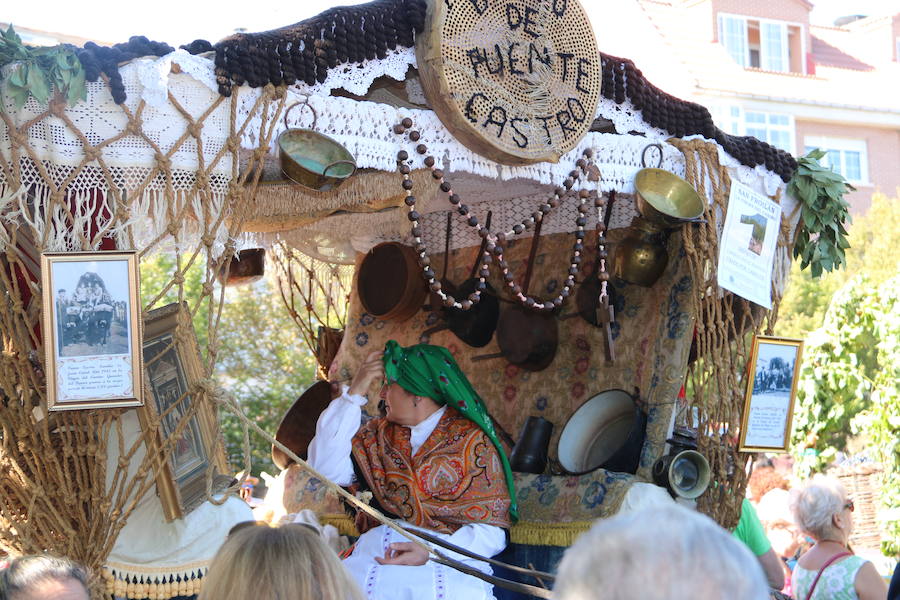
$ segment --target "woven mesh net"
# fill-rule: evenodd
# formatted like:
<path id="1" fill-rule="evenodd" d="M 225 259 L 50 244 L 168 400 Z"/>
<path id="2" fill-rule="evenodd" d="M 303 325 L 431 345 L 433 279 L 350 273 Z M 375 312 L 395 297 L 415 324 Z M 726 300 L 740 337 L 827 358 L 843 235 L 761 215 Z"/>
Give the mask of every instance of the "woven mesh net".
<path id="1" fill-rule="evenodd" d="M 328 369 L 340 345 L 346 321 L 353 278 L 353 266 L 327 263 L 307 255 L 283 241 L 279 241 L 273 246 L 272 253 L 277 287 L 284 306 L 297 326 L 304 343 L 317 360 L 319 379 L 327 379 Z"/>
<path id="2" fill-rule="evenodd" d="M 767 311 L 718 287 L 717 262 L 719 239 L 727 208 L 731 181 L 728 171 L 720 164 L 714 145 L 702 140 L 685 141 L 670 139 L 685 155 L 685 177 L 702 195 L 713 198 L 704 216 L 707 222 L 684 230 L 684 249 L 694 282 L 696 325 L 694 345 L 686 379 L 687 399 L 679 417 L 681 424 L 698 430 L 698 450 L 709 460 L 713 485 L 698 499 L 698 508 L 730 530 L 737 524 L 747 482 L 746 467 L 755 454 L 737 452 L 746 382 L 745 372 L 754 334 L 771 334 L 781 297 L 777 286 L 772 286 L 773 311 Z M 779 252 L 790 251 L 792 214 L 782 219 L 778 242 Z"/>
<path id="3" fill-rule="evenodd" d="M 1 132 L 9 141 L 9 152 L 0 153 L 0 250 L 0 287 L 5 305 L 0 314 L 0 469 L 0 550 L 13 555 L 44 552 L 71 557 L 98 573 L 126 521 L 171 463 L 177 444 L 196 427 L 196 414 L 216 415 L 220 405 L 239 413 L 234 403 L 215 386 L 212 376 L 219 347 L 217 329 L 225 288 L 215 282 L 222 272 L 228 270 L 242 224 L 242 208 L 253 195 L 257 183 L 251 176 L 270 144 L 272 118 L 284 109 L 280 91 L 268 86 L 247 113 L 236 109 L 241 97 L 215 97 L 199 115 L 180 110 L 181 120 L 168 123 L 177 133 L 167 146 L 158 145 L 142 131 L 143 100 L 135 108 L 122 104 L 107 118 L 126 123 L 119 137 L 97 140 L 88 123 L 73 123 L 62 104 L 52 103 L 21 124 L 0 109 Z M 169 349 L 196 337 L 190 318 L 202 309 L 208 310 L 204 344 L 186 390 L 160 414 L 148 407 L 154 404 L 145 381 L 143 426 L 136 440 L 126 432 L 127 408 L 49 412 L 44 372 L 39 255 L 47 251 L 92 251 L 135 250 L 141 258 L 165 249 L 175 256 L 166 282 L 150 297 L 142 298 L 142 317 L 174 299 L 185 303 L 156 359 Z M 29 142 L 28 131 L 42 126 L 79 140 L 84 159 L 69 167 L 49 167 Z M 130 170 L 106 165 L 103 149 L 127 138 L 152 151 L 154 168 Z M 230 136 L 208 162 L 202 130 L 211 114 L 221 116 L 224 104 Z M 262 123 L 247 171 L 239 172 L 237 151 L 249 120 Z M 216 495 L 216 461 L 211 459 L 200 499 L 222 504 L 227 496 Z M 195 151 L 198 165 L 191 174 L 173 171 L 171 155 L 182 151 Z M 200 268 L 204 274 L 199 294 L 189 294 L 185 288 L 186 272 Z M 208 439 L 210 456 L 221 455 L 221 438 Z M 72 183 L 99 178 L 105 185 L 82 189 Z M 95 580 L 95 592 L 111 591 L 113 583 Z M 169 104 L 178 111 L 180 103 L 170 95 Z M 223 164 L 232 175 L 222 177 Z M 144 366 L 152 372 L 154 359 Z"/>

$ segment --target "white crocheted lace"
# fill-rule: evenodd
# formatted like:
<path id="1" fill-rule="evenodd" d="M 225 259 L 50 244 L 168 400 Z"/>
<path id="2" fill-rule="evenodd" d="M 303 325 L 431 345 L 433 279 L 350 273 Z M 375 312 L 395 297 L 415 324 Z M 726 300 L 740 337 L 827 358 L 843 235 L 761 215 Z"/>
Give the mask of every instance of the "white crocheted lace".
<path id="1" fill-rule="evenodd" d="M 591 147 L 601 173 L 600 190 L 632 194 L 634 174 L 641 168 L 641 153 L 648 144 L 659 143 L 664 147 L 661 168 L 683 176 L 683 156 L 665 141 L 670 134 L 646 124 L 628 100 L 620 105 L 601 97 L 596 114 L 611 121 L 622 135 L 590 133 L 557 163 L 511 166 L 500 165 L 469 150 L 455 139 L 433 111 L 404 108 L 328 95 L 338 87 L 358 95 L 365 94 L 375 79 L 384 75 L 403 81 L 410 66 L 416 66 L 413 48 L 391 51 L 386 58 L 332 69 L 324 83 L 313 85 L 297 84 L 288 89 L 288 105 L 306 99 L 317 114 L 301 108 L 291 112 L 286 122 L 275 122 L 273 140 L 286 127 L 311 127 L 347 146 L 360 168 L 394 171 L 398 149 L 406 149 L 415 162 L 417 143 L 424 143 L 451 177 L 477 176 L 496 181 L 530 180 L 550 190 L 564 180 L 584 150 Z M 252 114 L 262 90 L 234 87 L 237 106 L 232 116 L 231 100 L 223 100 L 208 115 L 194 137 L 176 148 L 177 141 L 190 129 L 189 119 L 198 119 L 219 99 L 211 59 L 179 50 L 160 58 L 142 58 L 120 67 L 127 95 L 125 107 L 134 114 L 143 100 L 141 136 L 129 134 L 103 146 L 97 157 L 109 168 L 115 187 L 133 191 L 156 167 L 157 148 L 169 156 L 171 179 L 157 176 L 143 190 L 129 218 L 114 233 L 133 239 L 137 247 L 160 236 L 166 229 L 164 194 L 174 193 L 178 202 L 198 205 L 199 199 L 192 196 L 199 169 L 209 172 L 208 210 L 223 206 L 236 159 L 224 146 L 231 131 L 233 115 L 236 128 L 243 126 L 242 147 L 258 148 L 263 120 L 261 112 Z M 27 130 L 27 143 L 34 151 L 34 157 L 20 159 L 23 186 L 33 191 L 38 203 L 51 192 L 42 184 L 42 168 L 59 185 L 85 157 L 83 140 L 52 115 L 38 122 Z M 121 135 L 128 121 L 120 106 L 114 104 L 105 83 L 89 83 L 87 100 L 67 109 L 66 114 L 94 146 Z M 478 211 L 494 210 L 494 223 L 505 227 L 528 216 L 547 194 L 524 195 L 512 201 L 508 197 L 484 198 Z M 720 159 L 736 179 L 769 196 L 785 187 L 777 175 L 759 166 L 754 169 L 741 165 L 720 148 Z M 70 183 L 78 203 L 105 202 L 104 190 L 110 185 L 100 168 L 88 165 Z M 363 250 L 376 240 L 405 236 L 403 216 L 377 215 L 368 218 L 369 240 L 354 240 L 354 246 Z M 2 93 L 2 108 L 18 127 L 45 111 L 32 97 L 22 109 L 16 109 L 10 96 Z M 545 223 L 545 233 L 573 230 L 574 213 L 563 205 Z M 405 117 L 412 118 L 422 139 L 415 144 L 394 133 L 391 126 Z M 340 232 L 347 237 L 341 218 L 332 218 L 303 230 L 307 234 Z M 47 250 L 75 249 L 79 245 L 65 230 L 50 235 Z M 620 202 L 613 216 L 612 227 L 626 227 L 634 213 L 629 202 Z M 176 243 L 191 246 L 203 235 L 199 225 L 186 226 Z M 5 125 L 0 121 L 0 152 L 9 161 L 11 141 Z M 461 226 L 453 247 L 477 243 L 469 229 Z M 215 234 L 217 248 L 223 248 L 227 236 L 223 226 Z M 0 173 L 0 196 L 11 197 L 11 192 Z M 7 202 L 0 210 L 17 212 L 13 202 Z M 791 200 L 784 198 L 785 214 L 792 212 Z M 172 64 L 179 65 L 181 73 L 172 73 Z M 423 222 L 429 232 L 431 216 Z M 439 201 L 433 210 L 444 211 Z"/>

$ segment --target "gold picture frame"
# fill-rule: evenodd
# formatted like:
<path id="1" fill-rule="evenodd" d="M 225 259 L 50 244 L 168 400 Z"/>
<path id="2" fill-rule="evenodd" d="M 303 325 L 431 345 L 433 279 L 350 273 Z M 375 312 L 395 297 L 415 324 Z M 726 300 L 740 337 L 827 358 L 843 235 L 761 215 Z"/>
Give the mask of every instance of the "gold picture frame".
<path id="1" fill-rule="evenodd" d="M 803 340 L 768 336 L 754 336 L 747 372 L 747 379 L 739 442 L 739 452 L 758 452 L 787 451 L 790 441 L 792 422 L 802 357 Z"/>
<path id="2" fill-rule="evenodd" d="M 183 417 L 192 407 L 191 389 L 195 383 L 205 377 L 199 347 L 186 303 L 173 303 L 148 312 L 144 320 L 143 356 L 146 375 L 147 401 L 139 411 L 142 428 L 146 431 L 154 421 L 158 423 L 156 434 L 147 438 L 148 453 L 161 453 L 163 441 L 171 438 Z M 156 485 L 167 521 L 183 517 L 205 500 L 207 475 L 211 463 L 215 474 L 215 491 L 225 488 L 232 478 L 220 474 L 229 472 L 215 412 L 209 404 L 202 404 L 182 427 L 181 434 L 167 460 L 158 471 Z"/>
<path id="3" fill-rule="evenodd" d="M 42 325 L 47 381 L 47 399 L 49 411 L 138 406 L 142 404 L 142 368 L 139 272 L 137 256 L 134 251 L 47 253 L 41 255 L 42 305 Z"/>

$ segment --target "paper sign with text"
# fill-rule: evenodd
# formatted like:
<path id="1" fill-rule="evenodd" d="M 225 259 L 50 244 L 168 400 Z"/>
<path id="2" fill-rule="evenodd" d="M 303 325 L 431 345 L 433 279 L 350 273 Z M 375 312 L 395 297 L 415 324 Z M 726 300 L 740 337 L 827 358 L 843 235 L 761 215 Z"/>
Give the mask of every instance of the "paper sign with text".
<path id="1" fill-rule="evenodd" d="M 726 218 L 720 243 L 718 267 L 718 286 L 771 310 L 771 277 L 781 218 L 781 206 L 765 196 L 736 181 L 732 181 Z"/>

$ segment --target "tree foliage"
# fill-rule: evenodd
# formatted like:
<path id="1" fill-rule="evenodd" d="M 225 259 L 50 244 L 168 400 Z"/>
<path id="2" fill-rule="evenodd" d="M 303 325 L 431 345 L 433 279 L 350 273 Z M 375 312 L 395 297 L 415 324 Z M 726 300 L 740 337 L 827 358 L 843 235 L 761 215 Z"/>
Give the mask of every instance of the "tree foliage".
<path id="1" fill-rule="evenodd" d="M 814 278 L 808 270 L 802 270 L 797 262 L 793 262 L 789 287 L 781 303 L 775 333 L 782 336 L 802 338 L 822 325 L 825 313 L 833 295 L 856 274 L 865 273 L 872 285 L 879 285 L 900 271 L 900 212 L 897 208 L 899 200 L 879 193 L 874 195 L 871 207 L 865 215 L 856 218 L 849 234 L 850 248 L 846 250 L 844 269 L 826 274 L 819 278 Z"/>
<path id="2" fill-rule="evenodd" d="M 0 31 L 0 68 L 11 63 L 17 63 L 7 71 L 7 92 L 14 102 L 17 109 L 22 108 L 31 95 L 40 103 L 47 103 L 53 93 L 59 93 L 71 105 L 86 98 L 85 72 L 81 63 L 70 46 L 32 47 L 25 45 L 11 24 L 6 31 Z"/>
<path id="3" fill-rule="evenodd" d="M 883 528 L 883 550 L 890 555 L 900 552 L 900 215 L 895 207 L 896 201 L 877 195 L 869 212 L 857 221 L 850 233 L 852 246 L 847 255 L 847 270 L 815 280 L 805 273 L 797 273 L 784 303 L 776 331 L 779 335 L 806 336 L 806 342 L 795 410 L 792 447 L 797 459 L 798 475 L 805 476 L 824 469 L 842 452 L 846 451 L 850 438 L 857 436 L 864 439 L 868 456 L 884 466 L 881 502 L 891 516 Z"/>
<path id="4" fill-rule="evenodd" d="M 219 347 L 216 363 L 215 374 L 220 384 L 236 398 L 244 413 L 265 430 L 274 434 L 283 414 L 315 377 L 315 360 L 303 344 L 298 330 L 288 314 L 272 284 L 265 279 L 254 284 L 227 289 L 217 332 Z M 193 326 L 205 357 L 209 330 L 210 297 L 198 306 L 206 265 L 198 264 L 191 267 L 185 276 L 180 299 L 177 285 L 173 286 L 153 307 L 157 307 L 181 300 L 187 301 L 193 312 Z M 145 303 L 157 296 L 173 278 L 176 271 L 176 261 L 172 255 L 159 254 L 146 258 L 141 265 L 142 297 Z M 235 471 L 245 468 L 244 436 L 243 428 L 236 418 L 223 411 L 220 418 L 229 461 Z M 271 461 L 270 443 L 252 432 L 249 438 L 251 470 L 255 476 L 264 470 L 272 473 L 276 470 Z M 214 292 L 212 302 L 218 302 L 219 294 Z"/>

